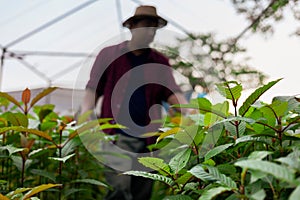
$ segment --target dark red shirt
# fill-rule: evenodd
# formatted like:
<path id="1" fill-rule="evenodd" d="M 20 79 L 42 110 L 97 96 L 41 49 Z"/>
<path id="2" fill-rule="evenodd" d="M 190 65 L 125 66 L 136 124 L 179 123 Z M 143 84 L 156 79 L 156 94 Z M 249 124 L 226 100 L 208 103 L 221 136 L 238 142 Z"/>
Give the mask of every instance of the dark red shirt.
<path id="1" fill-rule="evenodd" d="M 132 62 L 127 54 L 129 51 L 127 47 L 127 41 L 120 44 L 104 48 L 97 56 L 91 71 L 89 80 L 86 87 L 95 91 L 96 93 L 96 99 L 103 95 L 100 118 L 117 118 L 125 96 L 130 94 L 126 89 L 131 77 Z M 161 110 L 158 106 L 154 109 L 150 108 L 156 104 L 160 104 L 168 99 L 170 95 L 176 92 L 181 92 L 180 88 L 175 82 L 168 59 L 160 53 L 152 49 L 150 49 L 144 65 L 142 65 L 143 71 L 143 78 L 146 84 L 145 87 L 146 110 L 152 109 L 150 113 L 151 120 L 160 119 L 161 117 Z M 147 131 L 155 131 L 150 129 L 154 129 L 158 126 L 154 126 Z"/>

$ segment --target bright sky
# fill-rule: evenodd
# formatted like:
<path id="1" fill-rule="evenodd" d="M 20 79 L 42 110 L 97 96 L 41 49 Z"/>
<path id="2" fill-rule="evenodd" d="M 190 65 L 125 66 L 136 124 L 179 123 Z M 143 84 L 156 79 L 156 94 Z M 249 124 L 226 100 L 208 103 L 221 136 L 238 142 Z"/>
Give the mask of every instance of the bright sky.
<path id="1" fill-rule="evenodd" d="M 103 44 L 125 30 L 120 28 L 119 16 L 124 20 L 132 15 L 137 4 L 129 0 L 121 0 L 121 16 L 117 15 L 116 1 L 108 0 L 99 0 L 66 18 L 29 38 L 11 46 L 8 50 L 15 51 L 42 51 L 94 53 Z M 277 24 L 275 28 L 275 34 L 267 39 L 260 35 L 249 35 L 241 41 L 242 45 L 248 49 L 247 55 L 251 56 L 250 65 L 264 72 L 273 80 L 280 78 L 285 78 L 272 88 L 269 92 L 262 96 L 261 100 L 270 101 L 274 95 L 295 95 L 300 93 L 298 85 L 299 67 L 300 38 L 290 36 L 297 26 L 292 17 L 288 15 L 286 20 Z M 228 0 L 213 0 L 209 1 L 201 0 L 166 0 L 162 1 L 156 0 L 144 0 L 147 4 L 156 5 L 161 15 L 179 24 L 189 31 L 197 33 L 215 32 L 218 38 L 235 37 L 248 25 L 243 17 L 237 14 Z M 4 46 L 29 32 L 87 1 L 80 0 L 75 3 L 71 0 L 33 0 L 29 1 L 23 0 L 0 0 L 0 45 Z M 35 66 L 46 77 L 54 79 L 53 85 L 72 87 L 80 69 L 89 63 L 81 58 L 73 57 L 61 57 L 29 56 L 24 59 L 31 65 Z M 33 88 L 43 86 L 47 86 L 47 82 L 29 70 L 22 64 L 14 59 L 5 59 L 2 75 L 1 91 L 7 91 L 21 89 L 28 87 Z M 182 34 L 179 29 L 169 24 L 165 29 Z M 70 72 L 65 74 L 64 69 Z"/>

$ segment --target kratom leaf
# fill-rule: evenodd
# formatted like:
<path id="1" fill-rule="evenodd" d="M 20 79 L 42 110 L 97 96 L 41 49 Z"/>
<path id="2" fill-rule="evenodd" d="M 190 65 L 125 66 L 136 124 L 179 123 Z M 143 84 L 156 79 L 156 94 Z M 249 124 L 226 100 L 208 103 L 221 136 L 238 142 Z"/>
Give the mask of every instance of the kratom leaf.
<path id="1" fill-rule="evenodd" d="M 61 184 L 43 184 L 41 185 L 40 185 L 31 189 L 30 191 L 26 193 L 22 199 L 23 200 L 29 199 L 31 197 L 37 194 L 50 188 L 62 186 Z"/>
<path id="2" fill-rule="evenodd" d="M 17 189 L 13 191 L 8 193 L 6 196 L 10 198 L 10 199 L 14 197 L 12 196 L 18 195 L 16 194 L 20 194 L 27 191 L 31 190 L 31 188 L 17 188 Z"/>
<path id="3" fill-rule="evenodd" d="M 64 163 L 69 159 L 75 155 L 75 153 L 72 154 L 61 158 L 57 157 L 48 157 L 48 159 L 53 160 L 60 161 Z"/>
<path id="4" fill-rule="evenodd" d="M 6 146 L 2 146 L 0 147 L 0 151 L 7 150 L 9 152 L 9 156 L 10 156 L 15 153 L 20 152 L 24 150 L 24 148 L 17 148 L 13 146 L 12 145 L 12 144 Z"/>
<path id="5" fill-rule="evenodd" d="M 114 124 L 104 123 L 106 124 L 101 124 L 99 127 L 100 130 L 111 129 L 125 129 L 126 127 L 122 125 L 118 124 Z"/>
<path id="6" fill-rule="evenodd" d="M 7 112 L 2 116 L 6 116 L 5 117 L 12 125 L 13 126 L 19 126 L 28 127 L 28 119 L 26 115 L 22 113 L 17 113 Z"/>
<path id="7" fill-rule="evenodd" d="M 298 200 L 300 196 L 300 186 L 299 186 L 295 188 L 289 197 L 289 199 L 287 200 Z"/>
<path id="8" fill-rule="evenodd" d="M 244 168 L 249 168 L 247 169 L 257 170 L 272 175 L 278 179 L 286 181 L 290 183 L 292 183 L 295 181 L 293 172 L 288 168 L 274 163 L 268 161 L 254 160 L 242 160 L 244 161 L 239 161 L 235 163 L 235 165 Z"/>
<path id="9" fill-rule="evenodd" d="M 240 121 L 238 125 L 238 129 L 237 131 L 236 126 L 231 123 L 228 122 L 224 123 L 225 129 L 229 132 L 231 136 L 238 136 L 240 137 L 244 135 L 246 129 L 246 125 L 247 125 L 245 121 Z"/>
<path id="10" fill-rule="evenodd" d="M 192 125 L 190 126 L 189 126 L 184 129 L 183 129 L 174 135 L 174 138 L 178 141 L 183 144 L 191 145 L 192 146 L 196 146 L 201 142 L 202 142 L 205 136 L 205 134 L 203 130 L 200 129 L 202 128 L 197 125 Z"/>
<path id="11" fill-rule="evenodd" d="M 54 182 L 56 182 L 55 174 L 48 171 L 36 169 L 32 169 L 30 172 L 33 174 L 43 177 L 47 178 Z"/>
<path id="12" fill-rule="evenodd" d="M 226 98 L 227 99 L 235 101 L 236 100 L 240 98 L 242 90 L 242 85 L 235 81 L 227 81 L 229 82 L 219 83 L 221 84 L 216 84 L 218 90 L 220 94 Z"/>
<path id="13" fill-rule="evenodd" d="M 260 96 L 268 90 L 274 85 L 282 79 L 277 79 L 277 80 L 269 82 L 269 83 L 257 89 L 245 100 L 243 104 L 239 109 L 239 114 L 242 116 L 244 116 L 251 106 L 252 105 L 258 100 Z"/>
<path id="14" fill-rule="evenodd" d="M 201 180 L 206 182 L 210 181 L 214 181 L 215 179 L 212 175 L 208 173 L 204 170 L 202 165 L 198 165 L 194 166 L 191 170 L 187 171 L 196 177 L 196 178 L 201 179 Z"/>
<path id="15" fill-rule="evenodd" d="M 248 160 L 261 160 L 263 159 L 267 156 L 271 154 L 273 154 L 273 152 L 269 151 L 256 151 L 252 152 L 248 157 Z"/>
<path id="16" fill-rule="evenodd" d="M 172 128 L 163 133 L 157 138 L 157 142 L 161 141 L 162 139 L 168 136 L 176 134 L 182 129 L 178 127 L 173 127 L 175 128 Z"/>
<path id="17" fill-rule="evenodd" d="M 204 139 L 202 143 L 202 144 L 201 148 L 199 152 L 199 156 L 200 158 L 204 157 L 207 152 L 213 148 L 221 136 L 224 132 L 225 129 L 224 128 L 222 124 L 218 124 L 214 126 L 213 126 L 208 129 Z"/>
<path id="18" fill-rule="evenodd" d="M 20 156 L 16 156 L 12 155 L 11 158 L 13 160 L 13 164 L 17 167 L 19 171 L 22 171 L 22 164 L 23 166 L 22 158 Z M 27 170 L 27 168 L 31 165 L 32 161 L 33 160 L 27 159 L 25 163 L 24 169 Z"/>
<path id="19" fill-rule="evenodd" d="M 222 193 L 227 191 L 231 191 L 233 189 L 226 187 L 215 187 L 217 188 L 213 188 L 205 191 L 203 193 L 198 200 L 211 200 L 218 195 Z"/>
<path id="20" fill-rule="evenodd" d="M 204 115 L 204 124 L 205 126 L 209 126 L 213 125 L 217 122 L 224 119 L 228 116 L 229 107 L 229 103 L 226 101 L 222 102 L 224 103 L 218 103 L 212 106 L 211 110 Z"/>
<path id="21" fill-rule="evenodd" d="M 201 111 L 205 111 L 203 112 L 211 110 L 211 106 L 212 106 L 211 102 L 207 99 L 203 98 L 198 98 L 196 99 L 192 99 L 189 104 L 177 104 L 170 106 L 173 107 L 190 108 L 199 109 Z"/>
<path id="22" fill-rule="evenodd" d="M 167 185 L 171 186 L 175 183 L 174 182 L 172 179 L 162 175 L 154 174 L 148 172 L 140 171 L 130 171 L 122 173 L 126 175 L 131 175 L 147 178 L 157 181 L 159 181 L 167 184 Z"/>
<path id="23" fill-rule="evenodd" d="M 236 145 L 240 144 L 238 143 L 249 142 L 266 142 L 260 137 L 253 137 L 253 135 L 245 135 L 247 136 L 243 136 L 241 137 L 236 139 L 235 144 Z"/>
<path id="24" fill-rule="evenodd" d="M 145 166 L 151 169 L 158 171 L 163 174 L 166 175 L 169 173 L 170 173 L 170 169 L 169 165 L 165 163 L 163 159 L 152 157 L 141 157 L 137 159 L 139 160 L 138 161 Z"/>
<path id="25" fill-rule="evenodd" d="M 213 157 L 217 155 L 222 152 L 234 144 L 232 143 L 228 143 L 230 144 L 221 145 L 214 148 L 207 152 L 205 156 L 205 160 L 208 160 Z"/>
<path id="26" fill-rule="evenodd" d="M 110 188 L 110 186 L 98 180 L 92 179 L 78 179 L 71 182 L 76 183 L 86 183 L 95 185 L 100 186 L 107 187 L 105 188 Z"/>
<path id="27" fill-rule="evenodd" d="M 69 142 L 64 145 L 63 144 L 62 153 L 62 157 L 66 156 L 73 152 L 81 143 L 79 139 L 77 141 L 77 138 L 73 138 L 73 139 L 69 141 Z"/>
<path id="28" fill-rule="evenodd" d="M 78 189 L 74 188 L 70 188 L 69 190 L 68 188 L 64 194 L 64 196 L 65 198 L 75 193 L 80 192 L 86 191 L 89 189 L 84 189 L 82 188 Z"/>
<path id="29" fill-rule="evenodd" d="M 262 189 L 260 190 L 255 193 L 251 195 L 251 199 L 256 200 L 264 200 L 266 196 L 266 193 L 264 189 Z"/>
<path id="30" fill-rule="evenodd" d="M 221 184 L 224 186 L 225 186 L 232 189 L 237 189 L 237 185 L 236 184 L 231 178 L 226 176 L 226 175 L 220 173 L 218 169 L 214 167 L 210 166 L 205 166 L 208 168 L 209 172 L 209 174 L 213 176 L 215 180 L 216 180 Z"/>
<path id="31" fill-rule="evenodd" d="M 0 135 L 8 131 L 10 131 L 25 132 L 33 134 L 41 137 L 50 141 L 52 141 L 51 135 L 50 137 L 47 133 L 34 129 L 30 129 L 18 126 L 12 126 L 10 127 L 0 128 Z"/>
<path id="32" fill-rule="evenodd" d="M 41 149 L 37 149 L 32 151 L 28 154 L 29 159 L 30 158 L 41 155 L 41 154 L 46 153 L 47 153 L 48 150 L 47 149 L 39 148 Z"/>
<path id="33" fill-rule="evenodd" d="M 164 200 L 193 200 L 190 196 L 181 194 L 177 194 L 179 195 L 167 196 L 162 199 Z"/>
<path id="34" fill-rule="evenodd" d="M 8 100 L 20 108 L 22 108 L 19 102 L 13 97 L 7 93 L 1 92 L 0 93 L 0 97 L 6 98 Z"/>
<path id="35" fill-rule="evenodd" d="M 21 99 L 22 101 L 26 106 L 29 102 L 31 97 L 31 93 L 30 89 L 26 88 L 27 89 L 23 90 L 22 94 L 22 98 Z"/>
<path id="36" fill-rule="evenodd" d="M 235 174 L 237 171 L 235 166 L 234 166 L 230 163 L 223 163 L 225 164 L 220 164 L 216 166 L 217 168 L 220 172 L 221 173 L 231 175 L 235 175 Z"/>
<path id="37" fill-rule="evenodd" d="M 56 87 L 51 87 L 44 89 L 44 90 L 35 96 L 32 100 L 30 104 L 30 107 L 33 107 L 38 101 L 52 92 L 58 88 Z"/>
<path id="38" fill-rule="evenodd" d="M 189 148 L 185 150 L 180 152 L 170 160 L 169 165 L 171 169 L 171 171 L 175 173 L 176 174 L 182 169 L 185 167 L 188 162 L 189 161 L 192 150 Z"/>
<path id="39" fill-rule="evenodd" d="M 273 107 L 273 109 L 278 117 L 286 115 L 286 114 L 288 111 L 288 102 L 281 101 L 277 100 L 274 100 L 270 106 L 272 109 Z"/>
<path id="40" fill-rule="evenodd" d="M 183 185 L 187 183 L 193 176 L 191 173 L 187 172 L 185 173 L 178 178 L 177 178 L 175 182 L 179 184 L 182 184 Z"/>
<path id="41" fill-rule="evenodd" d="M 300 168 L 300 159 L 298 158 L 286 157 L 282 157 L 275 160 L 278 161 L 289 166 L 290 167 L 296 170 L 299 170 Z"/>

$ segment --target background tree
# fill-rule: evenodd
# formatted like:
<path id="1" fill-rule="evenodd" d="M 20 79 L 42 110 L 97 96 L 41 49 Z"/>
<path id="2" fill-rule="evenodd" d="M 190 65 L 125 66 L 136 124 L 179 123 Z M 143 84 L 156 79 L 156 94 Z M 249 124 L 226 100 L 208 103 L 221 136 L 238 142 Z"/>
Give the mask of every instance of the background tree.
<path id="1" fill-rule="evenodd" d="M 214 87 L 215 83 L 222 81 L 235 80 L 242 83 L 247 88 L 253 88 L 263 84 L 267 77 L 263 72 L 259 71 L 257 66 L 253 67 L 248 64 L 247 49 L 242 46 L 240 40 L 247 33 L 253 34 L 260 33 L 267 37 L 272 35 L 275 29 L 276 23 L 284 19 L 285 14 L 292 13 L 295 19 L 300 21 L 300 8 L 298 0 L 230 0 L 237 12 L 246 16 L 246 20 L 249 21 L 249 25 L 243 29 L 240 33 L 233 37 L 221 40 L 217 40 L 214 33 L 189 34 L 186 38 L 178 38 L 178 43 L 174 46 L 163 47 L 164 51 L 171 59 L 171 63 L 175 69 L 184 75 L 188 80 L 182 81 L 182 84 L 190 85 L 192 90 L 199 89 L 206 93 Z M 291 34 L 300 36 L 300 26 Z"/>

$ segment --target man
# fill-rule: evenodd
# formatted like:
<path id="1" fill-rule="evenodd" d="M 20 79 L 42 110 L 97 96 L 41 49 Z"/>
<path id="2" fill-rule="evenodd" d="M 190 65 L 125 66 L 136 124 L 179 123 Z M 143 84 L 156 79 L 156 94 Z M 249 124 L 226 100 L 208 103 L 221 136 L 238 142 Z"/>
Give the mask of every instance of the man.
<path id="1" fill-rule="evenodd" d="M 124 130 L 118 129 L 109 131 L 110 134 L 118 134 L 119 138 L 116 142 L 117 146 L 130 152 L 141 153 L 147 152 L 146 146 L 155 142 L 155 138 L 143 138 L 141 135 L 146 132 L 157 131 L 157 127 L 151 123 L 151 119 L 160 119 L 161 115 L 161 107 L 155 106 L 165 101 L 171 104 L 187 103 L 179 88 L 176 84 L 167 58 L 160 53 L 149 47 L 155 36 L 156 30 L 167 25 L 167 21 L 158 15 L 154 6 L 139 6 L 136 10 L 134 15 L 124 22 L 123 26 L 129 28 L 132 36 L 130 41 L 126 41 L 116 45 L 104 48 L 98 55 L 92 68 L 81 110 L 82 113 L 87 111 L 93 109 L 98 99 L 103 96 L 100 118 L 113 118 L 112 123 L 118 123 L 124 125 L 129 128 Z M 107 178 L 108 183 L 114 187 L 114 191 L 109 193 L 106 199 L 141 199 L 145 200 L 150 199 L 152 184 L 150 180 L 138 177 L 133 177 L 117 176 L 111 173 Z"/>

